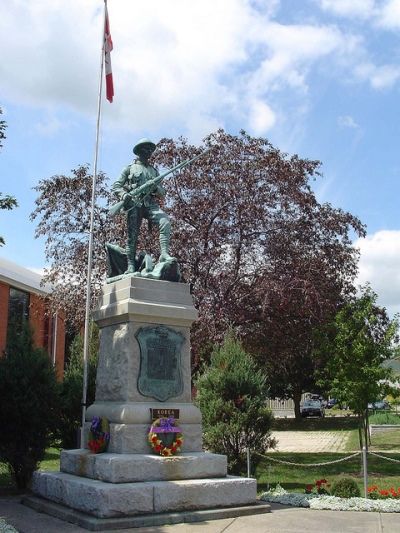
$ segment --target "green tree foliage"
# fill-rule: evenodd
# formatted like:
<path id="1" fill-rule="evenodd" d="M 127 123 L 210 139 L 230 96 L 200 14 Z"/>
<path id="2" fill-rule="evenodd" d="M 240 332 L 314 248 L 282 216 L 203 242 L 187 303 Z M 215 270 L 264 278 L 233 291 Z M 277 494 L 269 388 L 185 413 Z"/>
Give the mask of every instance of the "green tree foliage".
<path id="1" fill-rule="evenodd" d="M 14 197 L 7 195 L 3 198 L 1 198 L 2 194 L 0 191 L 0 209 L 4 209 L 11 210 L 15 207 L 19 207 L 17 201 Z M 3 146 L 2 141 L 6 138 L 5 133 L 7 126 L 6 122 L 2 119 L 0 122 L 0 148 Z M 5 244 L 4 238 L 0 235 L 0 246 Z M 2 110 L 0 107 L 0 114 L 2 114 Z"/>
<path id="2" fill-rule="evenodd" d="M 72 343 L 70 349 L 70 356 L 66 368 L 62 382 L 60 384 L 60 414 L 58 422 L 58 429 L 57 433 L 60 440 L 60 446 L 64 449 L 73 449 L 77 447 L 78 439 L 78 431 L 81 426 L 82 420 L 82 402 L 83 380 L 83 340 L 81 336 L 77 334 Z M 98 327 L 93 324 L 90 342 L 90 351 L 88 363 L 88 371 L 87 394 L 86 402 L 89 406 L 94 403 L 95 398 L 99 332 Z"/>
<path id="3" fill-rule="evenodd" d="M 268 396 L 268 389 L 265 374 L 258 369 L 254 361 L 243 349 L 240 342 L 234 339 L 231 332 L 226 337 L 224 344 L 213 352 L 210 363 L 205 372 L 196 382 L 198 390 L 195 404 L 200 408 L 203 418 L 203 441 L 205 448 L 215 453 L 226 454 L 228 458 L 228 466 L 231 473 L 236 474 L 242 474 L 246 472 L 246 449 L 250 448 L 252 455 L 252 466 L 255 467 L 260 458 L 257 454 L 261 454 L 275 443 L 269 434 L 273 418 L 271 411 L 266 406 L 266 400 Z"/>
<path id="4" fill-rule="evenodd" d="M 25 488 L 30 481 L 33 473 L 37 468 L 52 440 L 56 426 L 58 409 L 58 385 L 56 373 L 47 354 L 41 349 L 34 348 L 33 332 L 28 325 L 12 328 L 7 340 L 8 344 L 4 354 L 0 359 L 0 396 L 1 400 L 0 417 L 0 460 L 6 464 L 13 480 L 19 489 Z"/>
<path id="5" fill-rule="evenodd" d="M 323 367 L 319 369 L 319 384 L 341 403 L 347 403 L 359 418 L 360 447 L 368 445 L 368 403 L 374 402 L 392 391 L 393 385 L 396 381 L 392 368 L 386 364 L 397 352 L 399 324 L 397 318 L 390 319 L 385 309 L 377 306 L 377 296 L 368 285 L 361 288 L 361 295 L 352 299 L 338 312 L 333 321 L 317 333 L 319 347 L 316 353 L 317 357 L 323 357 L 326 362 Z"/>

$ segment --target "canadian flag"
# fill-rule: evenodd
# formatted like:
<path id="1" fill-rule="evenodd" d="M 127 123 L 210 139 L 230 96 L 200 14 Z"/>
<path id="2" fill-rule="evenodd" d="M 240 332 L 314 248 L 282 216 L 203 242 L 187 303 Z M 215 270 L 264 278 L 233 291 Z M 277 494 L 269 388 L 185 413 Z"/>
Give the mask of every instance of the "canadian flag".
<path id="1" fill-rule="evenodd" d="M 105 68 L 106 90 L 106 97 L 110 102 L 113 102 L 114 91 L 113 82 L 112 70 L 111 65 L 111 52 L 113 49 L 113 45 L 111 36 L 110 31 L 108 14 L 107 5 L 105 7 L 105 17 L 104 40 Z"/>

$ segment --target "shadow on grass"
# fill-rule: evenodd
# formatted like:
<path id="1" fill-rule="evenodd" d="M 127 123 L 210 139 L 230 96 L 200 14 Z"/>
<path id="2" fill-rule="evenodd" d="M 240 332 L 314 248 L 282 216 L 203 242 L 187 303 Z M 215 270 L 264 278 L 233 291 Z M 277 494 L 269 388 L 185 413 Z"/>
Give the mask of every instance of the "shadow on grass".
<path id="1" fill-rule="evenodd" d="M 58 461 L 60 458 L 60 452 L 59 450 L 51 449 L 52 450 L 48 450 L 45 454 L 43 461 Z"/>
<path id="2" fill-rule="evenodd" d="M 358 428 L 357 418 L 354 416 L 334 416 L 336 417 L 314 418 L 301 418 L 300 420 L 284 418 L 278 418 L 274 420 L 273 431 L 312 431 L 353 430 Z"/>

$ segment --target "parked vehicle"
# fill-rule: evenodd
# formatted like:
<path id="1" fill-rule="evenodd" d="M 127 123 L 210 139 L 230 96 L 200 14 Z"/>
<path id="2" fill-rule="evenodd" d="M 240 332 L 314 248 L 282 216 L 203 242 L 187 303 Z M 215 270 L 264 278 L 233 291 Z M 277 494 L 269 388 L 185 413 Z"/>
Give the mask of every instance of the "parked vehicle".
<path id="1" fill-rule="evenodd" d="M 326 405 L 326 408 L 329 409 L 333 408 L 334 406 L 338 404 L 338 401 L 334 398 L 333 398 L 329 400 L 328 401 Z"/>
<path id="2" fill-rule="evenodd" d="M 388 400 L 380 400 L 382 401 L 377 401 L 373 403 L 369 403 L 368 405 L 368 409 L 371 410 L 390 410 L 391 408 L 390 404 L 386 401 Z"/>
<path id="3" fill-rule="evenodd" d="M 309 400 L 305 400 L 303 404 L 300 409 L 301 415 L 302 417 L 313 416 L 324 417 L 325 415 L 325 411 L 323 406 L 320 400 L 316 400 L 310 399 Z"/>
<path id="4" fill-rule="evenodd" d="M 323 407 L 325 407 L 327 402 L 326 401 L 322 396 L 314 394 L 315 395 L 310 395 L 312 396 L 308 399 L 315 400 L 319 400 L 321 403 Z"/>

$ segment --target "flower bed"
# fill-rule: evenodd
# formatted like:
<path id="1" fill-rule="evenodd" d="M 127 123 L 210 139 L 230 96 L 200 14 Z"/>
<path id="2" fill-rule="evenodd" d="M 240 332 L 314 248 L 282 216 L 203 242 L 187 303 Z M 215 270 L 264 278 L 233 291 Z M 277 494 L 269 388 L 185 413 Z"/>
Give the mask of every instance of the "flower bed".
<path id="1" fill-rule="evenodd" d="M 391 513 L 396 512 L 400 512 L 400 501 L 396 499 L 383 499 L 347 498 L 340 498 L 333 496 L 310 493 L 300 494 L 302 493 L 290 493 L 278 485 L 275 489 L 272 489 L 262 494 L 260 498 L 263 501 L 271 502 L 300 507 L 308 507 L 312 509 L 324 510 L 353 511 L 386 512 Z"/>

